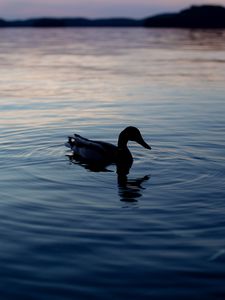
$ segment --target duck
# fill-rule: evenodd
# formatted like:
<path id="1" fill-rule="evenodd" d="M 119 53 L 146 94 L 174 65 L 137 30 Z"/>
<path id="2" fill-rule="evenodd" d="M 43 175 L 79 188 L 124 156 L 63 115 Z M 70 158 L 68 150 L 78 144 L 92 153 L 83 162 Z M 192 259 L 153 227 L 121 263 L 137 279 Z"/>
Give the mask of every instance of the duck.
<path id="1" fill-rule="evenodd" d="M 75 157 L 76 157 L 81 161 L 89 165 L 104 166 L 111 164 L 116 164 L 118 174 L 128 174 L 131 167 L 133 163 L 133 158 L 131 153 L 127 145 L 129 141 L 135 141 L 143 147 L 147 149 L 151 150 L 151 146 L 147 144 L 141 134 L 139 129 L 133 126 L 128 126 L 120 133 L 118 139 L 117 146 L 107 142 L 88 139 L 77 134 L 68 137 L 68 140 L 65 144 L 65 146 L 71 149 Z"/>

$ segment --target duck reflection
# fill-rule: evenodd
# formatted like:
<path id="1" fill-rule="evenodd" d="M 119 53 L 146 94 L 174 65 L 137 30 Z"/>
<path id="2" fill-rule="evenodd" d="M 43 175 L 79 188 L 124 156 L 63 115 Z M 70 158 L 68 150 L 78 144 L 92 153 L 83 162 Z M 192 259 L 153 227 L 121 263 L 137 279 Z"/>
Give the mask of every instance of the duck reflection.
<path id="1" fill-rule="evenodd" d="M 120 165 L 116 165 L 117 173 L 118 195 L 119 193 L 120 200 L 126 202 L 137 202 L 140 197 L 142 196 L 142 192 L 145 188 L 142 187 L 142 183 L 148 181 L 150 178 L 149 174 L 143 177 L 134 179 L 128 179 L 127 175 L 128 175 L 130 168 L 132 164 L 123 164 L 123 166 L 121 169 Z M 113 172 L 112 170 L 108 170 L 107 167 L 109 165 L 100 165 L 88 164 L 85 160 L 81 160 L 80 157 L 73 154 L 74 155 L 66 155 L 71 163 L 80 165 L 84 168 L 93 172 Z"/>
<path id="2" fill-rule="evenodd" d="M 119 196 L 121 201 L 128 202 L 137 202 L 140 197 L 142 196 L 142 191 L 146 188 L 142 187 L 142 183 L 149 180 L 151 176 L 147 175 L 145 176 L 140 178 L 134 179 L 129 179 L 128 180 L 127 175 L 122 175 L 118 174 L 118 190 Z"/>

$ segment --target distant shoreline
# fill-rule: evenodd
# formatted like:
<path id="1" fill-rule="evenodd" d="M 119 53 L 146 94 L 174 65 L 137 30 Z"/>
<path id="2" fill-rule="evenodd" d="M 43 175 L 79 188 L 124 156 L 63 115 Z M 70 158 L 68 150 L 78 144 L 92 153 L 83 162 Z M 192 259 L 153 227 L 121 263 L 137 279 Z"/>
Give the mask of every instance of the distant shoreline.
<path id="1" fill-rule="evenodd" d="M 56 27 L 144 27 L 144 20 L 139 20 L 128 18 L 107 18 L 97 19 L 79 18 L 81 17 L 73 18 L 58 18 L 42 17 L 40 18 L 36 18 L 24 20 L 19 20 L 7 21 L 0 18 L 0 28 L 21 27 L 41 27 L 45 28 Z"/>
<path id="2" fill-rule="evenodd" d="M 76 17 L 74 18 L 60 18 L 48 17 L 34 18 L 23 20 L 16 20 L 8 21 L 0 18 L 0 28 L 15 28 L 19 27 L 24 28 L 54 28 L 61 27 L 65 28 L 72 27 L 134 27 L 157 28 L 200 28 L 204 29 L 211 28 L 225 28 L 225 7 L 214 5 L 203 5 L 199 6 L 192 6 L 177 13 L 166 13 L 141 19 L 123 18 L 108 18 L 92 19 Z"/>

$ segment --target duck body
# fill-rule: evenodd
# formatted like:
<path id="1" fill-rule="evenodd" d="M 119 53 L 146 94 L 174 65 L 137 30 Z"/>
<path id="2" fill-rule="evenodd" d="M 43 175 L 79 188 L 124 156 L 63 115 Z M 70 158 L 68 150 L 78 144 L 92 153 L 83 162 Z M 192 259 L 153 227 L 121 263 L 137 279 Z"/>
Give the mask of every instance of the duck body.
<path id="1" fill-rule="evenodd" d="M 68 141 L 65 145 L 71 149 L 75 155 L 86 161 L 87 163 L 105 165 L 116 162 L 117 151 L 117 147 L 114 145 L 110 143 L 104 142 L 102 141 L 90 140 L 81 136 L 77 134 L 74 134 L 74 136 L 68 138 Z"/>
<path id="2" fill-rule="evenodd" d="M 122 131 L 119 136 L 118 141 L 118 145 L 116 146 L 110 143 L 99 141 L 91 140 L 83 137 L 77 134 L 69 137 L 68 142 L 64 145 L 70 148 L 77 157 L 88 164 L 93 165 L 108 165 L 114 163 L 117 165 L 117 173 L 124 174 L 128 174 L 133 162 L 133 157 L 127 146 L 128 141 L 135 141 L 147 149 L 151 149 L 151 147 L 146 143 L 141 135 L 140 131 L 135 127 L 129 126 Z"/>

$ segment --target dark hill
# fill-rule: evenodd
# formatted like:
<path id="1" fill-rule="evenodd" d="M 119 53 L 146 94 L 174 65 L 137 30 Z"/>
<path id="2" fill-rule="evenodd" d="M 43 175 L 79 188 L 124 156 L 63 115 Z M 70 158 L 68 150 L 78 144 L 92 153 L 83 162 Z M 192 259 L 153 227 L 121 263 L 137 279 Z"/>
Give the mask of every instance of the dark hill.
<path id="1" fill-rule="evenodd" d="M 225 7 L 213 5 L 203 5 L 201 6 L 193 6 L 189 8 L 177 13 L 163 14 L 143 19 L 138 20 L 129 18 L 106 18 L 98 19 L 76 18 L 40 18 L 24 20 L 20 20 L 8 21 L 0 19 L 0 28 L 11 27 L 41 27 L 45 28 L 54 27 L 144 27 L 161 27 L 184 28 L 225 28 Z"/>
<path id="2" fill-rule="evenodd" d="M 207 5 L 203 5 L 201 6 L 193 6 L 178 13 L 159 15 L 152 17 L 147 18 L 144 22 L 144 26 L 149 27 L 157 27 L 190 28 L 225 28 L 225 8 L 221 6 Z"/>
<path id="3" fill-rule="evenodd" d="M 0 20 L 0 27 L 4 27 L 8 24 L 7 23 L 5 20 L 1 19 Z"/>

